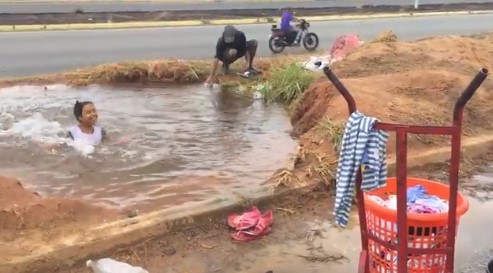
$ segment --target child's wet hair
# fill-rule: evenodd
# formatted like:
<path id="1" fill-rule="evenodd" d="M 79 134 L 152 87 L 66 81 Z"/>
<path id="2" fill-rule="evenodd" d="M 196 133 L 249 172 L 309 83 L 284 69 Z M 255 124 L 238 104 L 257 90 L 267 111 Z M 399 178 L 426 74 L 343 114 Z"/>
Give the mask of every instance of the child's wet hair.
<path id="1" fill-rule="evenodd" d="M 89 104 L 93 104 L 94 103 L 90 101 L 86 101 L 80 102 L 77 100 L 75 103 L 73 110 L 73 113 L 77 121 L 79 121 L 79 119 L 82 115 L 83 110 L 84 106 Z"/>

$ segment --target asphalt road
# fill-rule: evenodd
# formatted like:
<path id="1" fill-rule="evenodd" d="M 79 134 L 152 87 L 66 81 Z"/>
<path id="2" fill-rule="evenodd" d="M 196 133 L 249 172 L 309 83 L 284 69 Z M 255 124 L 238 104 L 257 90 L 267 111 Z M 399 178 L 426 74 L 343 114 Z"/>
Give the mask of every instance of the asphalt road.
<path id="1" fill-rule="evenodd" d="M 373 5 L 410 6 L 414 5 L 414 0 L 314 0 L 294 1 L 296 0 L 271 2 L 266 1 L 262 2 L 253 2 L 242 0 L 238 1 L 211 2 L 201 1 L 185 3 L 179 1 L 173 2 L 139 2 L 97 1 L 81 2 L 73 1 L 56 2 L 33 2 L 29 3 L 15 2 L 8 3 L 0 2 L 0 13 L 70 13 L 79 8 L 86 12 L 106 12 L 139 11 L 163 11 L 186 10 L 220 10 L 243 9 L 266 9 L 279 8 L 289 6 L 296 8 L 317 8 L 340 7 L 359 7 L 363 5 Z M 485 3 L 492 3 L 493 0 L 420 0 L 420 4 L 440 4 Z"/>
<path id="2" fill-rule="evenodd" d="M 34 32 L 0 33 L 0 42 L 2 49 L 0 53 L 0 77 L 25 76 L 43 73 L 57 72 L 69 69 L 109 62 L 163 58 L 174 58 L 187 59 L 208 58 L 214 55 L 215 43 L 222 30 L 221 26 L 201 27 L 134 29 L 108 30 Z M 336 36 L 349 33 L 357 33 L 364 39 L 372 38 L 384 30 L 392 29 L 400 39 L 415 39 L 428 36 L 443 35 L 456 35 L 473 34 L 487 31 L 491 31 L 491 25 L 486 22 L 493 22 L 493 14 L 474 15 L 379 19 L 359 21 L 314 22 L 311 30 L 317 33 L 321 40 L 320 49 L 328 49 Z M 246 25 L 237 27 L 245 32 L 248 38 L 256 38 L 259 42 L 259 56 L 271 56 L 268 47 L 268 37 L 270 30 L 270 24 L 264 25 Z M 301 48 L 287 50 L 287 52 L 302 52 Z"/>

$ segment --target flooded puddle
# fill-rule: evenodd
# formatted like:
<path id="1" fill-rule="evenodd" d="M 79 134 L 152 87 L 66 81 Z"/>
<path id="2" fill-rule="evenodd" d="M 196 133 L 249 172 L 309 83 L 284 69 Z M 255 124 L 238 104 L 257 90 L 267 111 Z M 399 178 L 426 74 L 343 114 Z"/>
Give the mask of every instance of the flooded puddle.
<path id="1" fill-rule="evenodd" d="M 29 188 L 50 196 L 76 197 L 116 206 L 167 206 L 188 201 L 196 201 L 236 191 L 240 192 L 255 188 L 281 166 L 295 149 L 296 143 L 289 136 L 290 122 L 282 107 L 274 106 L 265 107 L 262 102 L 243 97 L 232 92 L 213 91 L 197 87 L 175 89 L 141 88 L 111 88 L 95 86 L 77 89 L 71 89 L 63 85 L 55 85 L 48 88 L 28 86 L 0 89 L 0 146 L 0 174 L 20 178 Z M 68 127 L 75 124 L 73 105 L 77 99 L 94 101 L 99 114 L 99 124 L 108 131 L 109 141 L 89 154 L 82 154 L 88 149 L 73 146 L 65 137 Z"/>

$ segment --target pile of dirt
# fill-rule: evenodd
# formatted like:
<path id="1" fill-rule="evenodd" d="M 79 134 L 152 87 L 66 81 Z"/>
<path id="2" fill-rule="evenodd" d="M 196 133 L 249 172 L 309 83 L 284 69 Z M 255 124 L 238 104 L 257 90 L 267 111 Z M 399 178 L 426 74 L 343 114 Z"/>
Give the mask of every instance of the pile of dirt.
<path id="1" fill-rule="evenodd" d="M 493 59 L 493 34 L 470 37 L 458 37 L 454 36 L 429 38 L 413 42 L 401 42 L 396 39 L 395 34 L 389 32 L 374 41 L 364 45 L 348 55 L 343 61 L 336 63 L 333 69 L 343 83 L 352 93 L 356 101 L 358 110 L 366 115 L 376 117 L 385 122 L 424 125 L 451 125 L 453 108 L 460 94 L 482 67 L 489 68 L 489 60 Z M 300 139 L 303 154 L 302 158 L 311 153 L 332 160 L 338 157 L 332 144 L 327 138 L 327 133 L 319 124 L 334 122 L 345 122 L 348 117 L 347 103 L 327 78 L 323 78 L 309 87 L 296 104 L 291 114 L 291 118 L 295 133 Z M 488 77 L 464 110 L 463 133 L 465 137 L 491 134 L 493 127 L 493 109 L 490 103 L 493 99 L 493 82 Z M 449 145 L 449 137 L 437 137 L 412 135 L 407 142 L 411 154 L 430 149 Z M 395 138 L 391 135 L 388 147 L 389 156 L 395 152 Z"/>
<path id="2" fill-rule="evenodd" d="M 26 190 L 18 180 L 4 177 L 0 177 L 0 231 L 0 242 L 9 244 L 21 240 L 26 241 L 27 238 L 37 238 L 36 241 L 31 242 L 33 245 L 42 241 L 48 241 L 62 233 L 66 234 L 78 232 L 92 224 L 115 219 L 120 214 L 116 211 L 96 206 L 76 200 L 53 198 L 46 198 L 41 196 L 37 193 Z M 0 246 L 0 257 L 2 252 Z"/>

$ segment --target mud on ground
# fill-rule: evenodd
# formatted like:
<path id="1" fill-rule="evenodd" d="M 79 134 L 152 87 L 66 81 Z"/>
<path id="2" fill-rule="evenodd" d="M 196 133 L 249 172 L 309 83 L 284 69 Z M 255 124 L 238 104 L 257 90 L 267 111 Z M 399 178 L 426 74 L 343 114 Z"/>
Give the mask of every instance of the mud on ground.
<path id="1" fill-rule="evenodd" d="M 286 272 L 303 272 L 297 270 L 307 270 L 305 272 L 323 272 L 334 263 L 349 263 L 344 252 L 351 248 L 359 249 L 359 245 L 345 246 L 345 250 L 335 250 L 344 245 L 344 237 L 330 238 L 324 237 L 324 229 L 332 228 L 332 208 L 334 201 L 332 195 L 322 183 L 295 194 L 284 195 L 266 204 L 260 204 L 259 208 L 263 211 L 270 209 L 274 212 L 273 232 L 259 240 L 246 243 L 231 240 L 226 222 L 226 214 L 210 222 L 197 223 L 194 227 L 157 238 L 150 238 L 137 245 L 96 254 L 92 258 L 109 257 L 146 268 L 150 272 L 179 273 L 183 272 L 204 273 L 262 273 L 267 272 L 277 263 L 291 259 L 302 259 L 306 261 L 307 268 L 290 268 L 294 265 L 286 265 Z M 413 168 L 408 175 L 442 181 L 446 180 L 447 164 L 440 163 L 421 168 Z M 468 161 L 468 172 L 464 172 L 461 177 L 466 178 L 478 171 L 493 158 L 493 153 L 489 153 L 483 157 Z M 53 273 L 83 273 L 88 272 L 84 262 L 80 261 L 72 267 L 53 271 Z M 357 223 L 356 214 L 349 224 L 348 229 L 353 228 Z M 320 241 L 332 240 L 328 248 L 321 245 Z M 30 273 L 39 273 L 47 271 L 30 271 Z M 249 208 L 251 204 L 245 203 L 245 209 Z M 326 268 L 318 271 L 314 268 Z M 332 235 L 337 236 L 337 232 Z"/>
<path id="2" fill-rule="evenodd" d="M 2 260 L 8 261 L 9 257 L 20 256 L 30 252 L 34 249 L 53 242 L 58 242 L 60 234 L 71 234 L 80 232 L 90 226 L 112 221 L 118 218 L 120 212 L 91 205 L 83 201 L 58 198 L 46 198 L 39 195 L 38 193 L 29 191 L 24 188 L 20 181 L 10 178 L 0 177 L 0 256 Z"/>
<path id="3" fill-rule="evenodd" d="M 207 24 L 207 20 L 220 19 L 237 19 L 248 18 L 271 17 L 275 18 L 280 17 L 280 11 L 276 9 L 250 10 L 241 10 L 179 11 L 137 12 L 111 12 L 86 13 L 82 10 L 78 9 L 71 13 L 33 14 L 2 14 L 0 10 L 0 25 L 20 25 L 43 24 L 57 24 L 90 23 L 125 22 L 162 21 L 197 20 L 202 20 Z M 358 14 L 390 13 L 409 12 L 454 11 L 465 10 L 487 10 L 493 8 L 493 3 L 479 3 L 475 4 L 445 4 L 421 5 L 418 11 L 411 6 L 405 6 L 391 5 L 379 6 L 363 5 L 360 7 L 344 7 L 340 8 L 336 7 L 320 9 L 296 9 L 297 16 L 302 17 L 308 16 Z"/>

